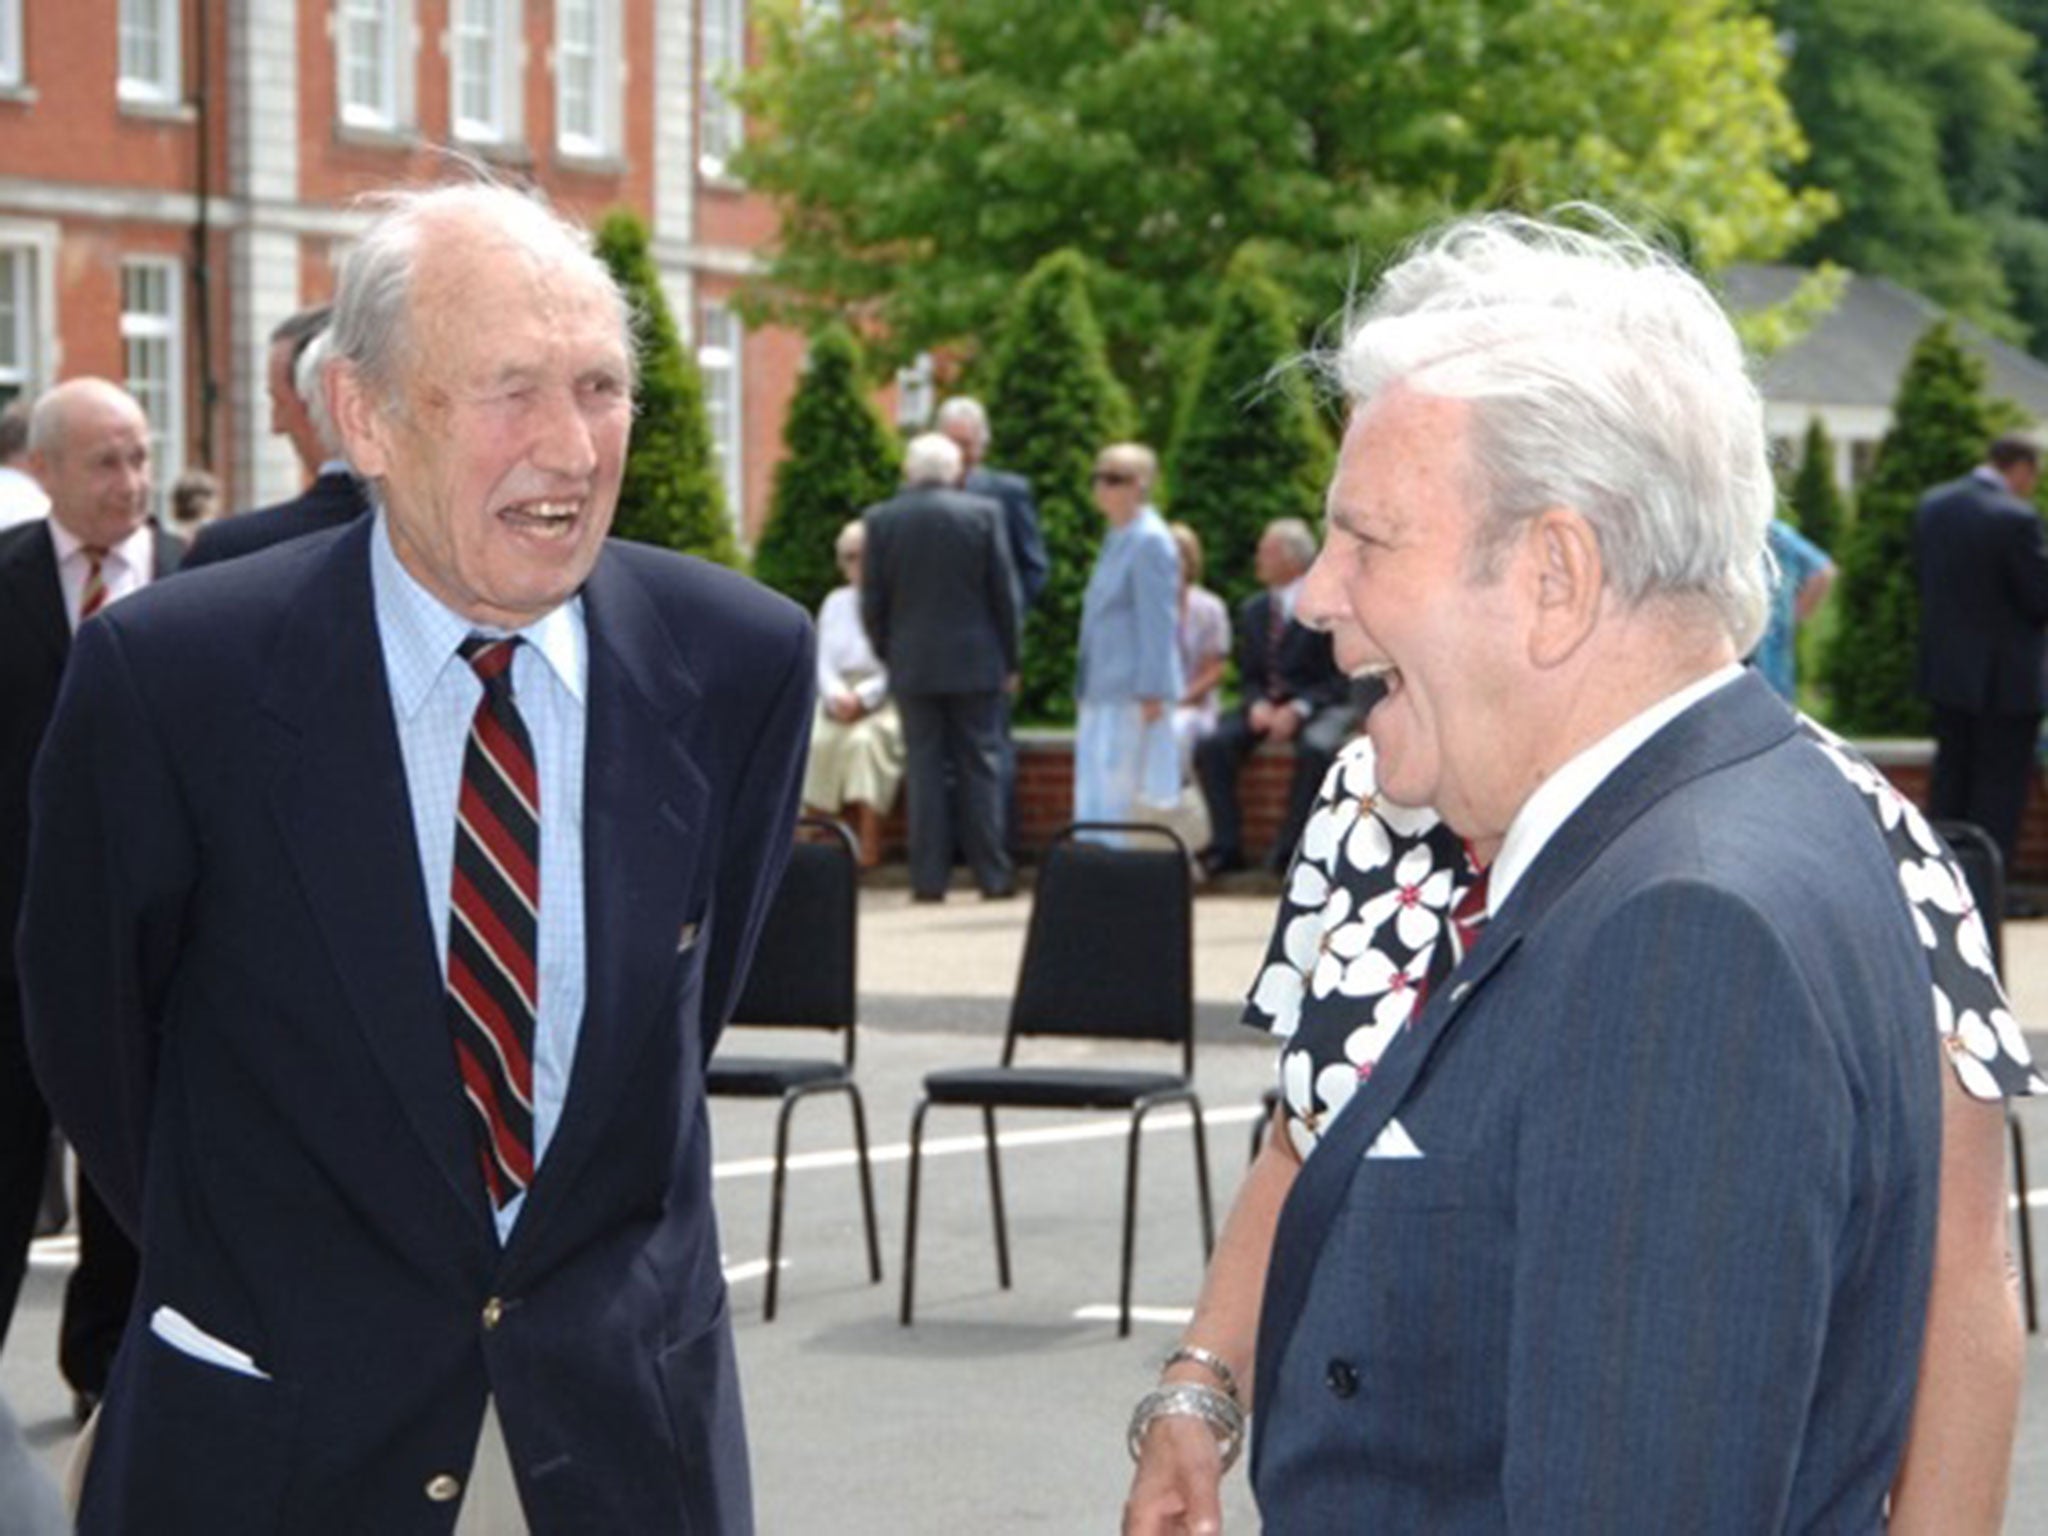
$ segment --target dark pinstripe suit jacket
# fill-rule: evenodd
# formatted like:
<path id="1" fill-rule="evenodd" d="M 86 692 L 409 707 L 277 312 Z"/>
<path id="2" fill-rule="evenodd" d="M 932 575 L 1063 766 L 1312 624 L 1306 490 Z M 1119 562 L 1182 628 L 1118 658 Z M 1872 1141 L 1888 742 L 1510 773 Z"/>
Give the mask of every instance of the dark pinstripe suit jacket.
<path id="1" fill-rule="evenodd" d="M 1614 772 L 1547 845 L 1474 948 L 1337 1119 L 1298 1177 L 1277 1236 L 1260 1332 L 1254 1481 L 1269 1536 L 1342 1530 L 1566 1533 L 1876 1531 L 1912 1404 L 1931 1261 L 1940 1129 L 1927 967 L 1892 866 L 1859 798 L 1758 678 L 1749 674 L 1683 713 Z M 1409 1159 L 1362 1156 L 1394 1114 L 1424 1155 Z"/>

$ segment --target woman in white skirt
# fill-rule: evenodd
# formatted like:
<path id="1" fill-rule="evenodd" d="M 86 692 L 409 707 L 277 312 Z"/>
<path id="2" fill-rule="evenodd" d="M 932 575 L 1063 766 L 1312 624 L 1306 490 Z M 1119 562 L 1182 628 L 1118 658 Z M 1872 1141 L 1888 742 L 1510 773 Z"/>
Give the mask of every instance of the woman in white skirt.
<path id="1" fill-rule="evenodd" d="M 807 811 L 845 817 L 859 840 L 863 867 L 871 867 L 879 860 L 881 824 L 894 804 L 904 771 L 905 756 L 898 710 L 889 697 L 887 672 L 868 641 L 860 616 L 861 565 L 864 542 L 863 524 L 857 519 L 846 523 L 835 540 L 835 558 L 846 583 L 829 593 L 820 608 L 817 623 L 817 704 L 802 799 Z"/>

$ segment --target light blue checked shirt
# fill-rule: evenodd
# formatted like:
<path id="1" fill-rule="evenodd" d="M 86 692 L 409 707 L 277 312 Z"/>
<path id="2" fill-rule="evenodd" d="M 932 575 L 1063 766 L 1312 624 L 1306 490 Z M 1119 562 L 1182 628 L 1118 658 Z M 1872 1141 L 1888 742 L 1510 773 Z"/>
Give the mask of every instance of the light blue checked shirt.
<path id="1" fill-rule="evenodd" d="M 534 1053 L 535 1165 L 544 1158 L 561 1114 L 584 1010 L 586 973 L 582 839 L 588 648 L 580 596 L 516 632 L 527 643 L 514 652 L 513 692 L 533 743 L 540 789 L 541 883 L 538 966 L 539 1002 Z M 373 529 L 371 563 L 375 615 L 410 796 L 422 882 L 445 982 L 458 793 L 468 730 L 484 688 L 456 648 L 476 627 L 447 608 L 404 569 L 392 545 L 382 509 Z M 521 1194 L 495 1216 L 501 1242 L 507 1240 L 524 1202 Z"/>

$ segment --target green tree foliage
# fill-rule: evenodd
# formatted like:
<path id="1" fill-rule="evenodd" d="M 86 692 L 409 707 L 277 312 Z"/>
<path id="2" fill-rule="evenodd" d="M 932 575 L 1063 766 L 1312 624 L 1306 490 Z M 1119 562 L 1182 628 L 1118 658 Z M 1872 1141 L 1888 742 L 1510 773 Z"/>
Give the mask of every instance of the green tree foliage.
<path id="1" fill-rule="evenodd" d="M 1839 623 L 1823 662 L 1837 728 L 1858 735 L 1918 734 L 1926 729 L 1927 713 L 1913 686 L 1920 605 L 1912 574 L 1911 532 L 1918 501 L 1929 488 L 1965 474 L 1981 458 L 1991 431 L 1981 362 L 1963 349 L 1947 321 L 1932 327 L 1914 348 L 1894 406 L 1894 425 L 1882 441 L 1872 475 L 1861 491 L 1855 522 L 1840 557 Z"/>
<path id="2" fill-rule="evenodd" d="M 1576 196 L 1654 215 L 1687 233 L 1705 266 L 1780 253 L 1813 229 L 1832 205 L 1823 193 L 1793 193 L 1782 177 L 1804 146 L 1777 82 L 1784 65 L 1770 25 L 1746 0 L 1375 0 L 1183 0 L 846 0 L 840 19 L 805 14 L 796 0 L 765 0 L 758 11 L 758 59 L 738 90 L 757 124 L 734 168 L 781 207 L 781 237 L 749 302 L 755 315 L 873 313 L 896 361 L 940 344 L 958 350 L 989 334 L 1019 276 L 1049 252 L 1070 247 L 1084 254 L 1118 376 L 1136 392 L 1150 433 L 1162 437 L 1233 252 L 1258 237 L 1304 313 L 1326 316 L 1399 240 L 1448 210 L 1500 204 L 1539 208 Z"/>
<path id="3" fill-rule="evenodd" d="M 834 558 L 834 542 L 841 527 L 867 507 L 894 494 L 899 484 L 900 456 L 896 437 L 876 412 L 864 385 L 861 348 L 847 327 L 835 323 L 811 341 L 807 366 L 792 398 L 783 430 L 787 453 L 776 469 L 769 516 L 754 555 L 755 576 L 813 612 L 840 580 Z"/>
<path id="4" fill-rule="evenodd" d="M 1987 0 L 1771 0 L 1769 8 L 1787 41 L 1792 62 L 1784 84 L 1813 151 L 1799 174 L 1807 185 L 1827 188 L 1841 201 L 1841 215 L 1807 243 L 1801 254 L 1892 278 L 2005 335 L 2019 334 L 2008 314 L 2014 295 L 2003 263 L 1993 211 L 2017 211 L 2026 196 L 2025 174 L 2040 145 L 2040 108 L 2025 73 L 2032 45 L 2026 34 L 2003 20 Z"/>
<path id="5" fill-rule="evenodd" d="M 1004 467 L 1031 480 L 1051 569 L 1047 585 L 1028 614 L 1017 712 L 1026 719 L 1067 718 L 1072 714 L 1075 655 L 1083 593 L 1101 537 L 1102 518 L 1092 499 L 1090 476 L 1097 451 L 1131 432 L 1129 400 L 1108 367 L 1102 333 L 1090 303 L 1087 265 L 1078 254 L 1061 251 L 1041 261 L 1017 291 L 998 341 L 990 377 L 988 412 L 1001 427 Z"/>
<path id="6" fill-rule="evenodd" d="M 646 226 L 631 211 L 619 210 L 607 215 L 597 231 L 596 249 L 635 306 L 639 377 L 636 394 L 636 415 L 613 532 L 618 536 L 698 555 L 728 566 L 739 565 L 740 556 L 726 510 L 705 413 L 701 381 L 694 363 L 686 356 L 652 259 Z"/>
<path id="7" fill-rule="evenodd" d="M 1172 514 L 1193 526 L 1203 541 L 1210 584 L 1234 607 L 1257 589 L 1252 560 L 1261 529 L 1274 518 L 1297 517 L 1317 525 L 1332 464 L 1331 442 L 1299 376 L 1289 368 L 1299 331 L 1287 297 L 1249 250 L 1234 261 L 1219 294 L 1215 318 L 1202 343 L 1168 462 Z"/>
<path id="8" fill-rule="evenodd" d="M 1814 416 L 1805 435 L 1802 457 L 1788 496 L 1792 521 L 1807 538 L 1832 554 L 1841 536 L 1844 518 L 1842 499 L 1834 477 L 1834 446 L 1820 418 Z"/>

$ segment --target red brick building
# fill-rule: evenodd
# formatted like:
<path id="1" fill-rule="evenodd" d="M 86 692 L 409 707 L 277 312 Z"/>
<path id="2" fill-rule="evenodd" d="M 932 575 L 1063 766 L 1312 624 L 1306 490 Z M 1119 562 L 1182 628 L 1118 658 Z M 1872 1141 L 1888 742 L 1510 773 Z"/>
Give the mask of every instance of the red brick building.
<path id="1" fill-rule="evenodd" d="M 538 182 L 559 204 L 589 220 L 624 204 L 648 220 L 670 303 L 699 360 L 735 516 L 749 544 L 760 524 L 803 341 L 788 332 L 744 333 L 728 302 L 773 228 L 773 211 L 724 173 L 745 126 L 717 87 L 745 62 L 745 0 L 0 0 L 0 401 L 85 372 L 125 381 L 143 402 L 156 433 L 160 489 L 186 467 L 204 463 L 223 478 L 225 505 L 243 508 L 295 492 L 300 474 L 284 441 L 270 436 L 263 369 L 267 333 L 296 307 L 329 297 L 336 256 L 364 223 L 350 200 L 371 188 L 432 178 L 449 147 Z"/>

